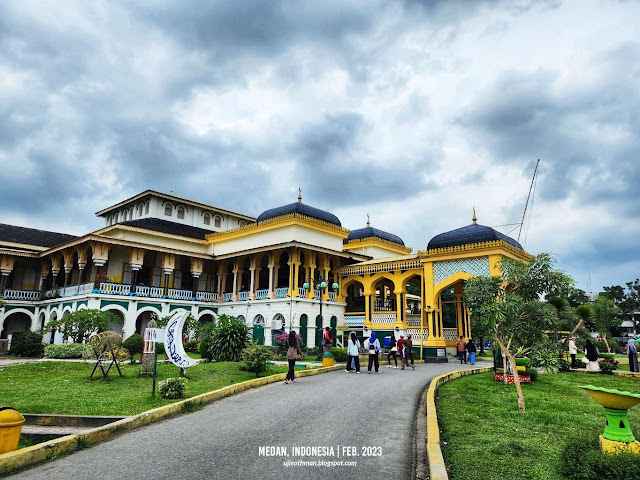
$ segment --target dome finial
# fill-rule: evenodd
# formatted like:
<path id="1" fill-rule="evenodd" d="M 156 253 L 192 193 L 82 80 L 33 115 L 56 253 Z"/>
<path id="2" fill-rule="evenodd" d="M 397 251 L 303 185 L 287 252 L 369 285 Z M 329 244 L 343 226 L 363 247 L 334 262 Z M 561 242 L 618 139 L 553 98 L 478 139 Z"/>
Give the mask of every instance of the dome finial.
<path id="1" fill-rule="evenodd" d="M 476 224 L 477 223 L 477 219 L 475 209 L 475 207 L 473 207 L 473 215 L 472 220 L 473 224 Z"/>
<path id="2" fill-rule="evenodd" d="M 299 186 L 298 203 L 302 203 L 302 198 L 301 189 Z"/>
<path id="3" fill-rule="evenodd" d="M 370 227 L 370 221 L 369 214 L 367 214 L 367 227 Z"/>

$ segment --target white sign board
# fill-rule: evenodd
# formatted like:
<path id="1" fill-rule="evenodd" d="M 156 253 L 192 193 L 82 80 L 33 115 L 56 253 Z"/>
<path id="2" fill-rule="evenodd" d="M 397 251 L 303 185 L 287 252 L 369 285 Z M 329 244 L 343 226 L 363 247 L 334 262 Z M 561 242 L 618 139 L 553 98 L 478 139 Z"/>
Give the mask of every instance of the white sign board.
<path id="1" fill-rule="evenodd" d="M 148 341 L 156 343 L 165 343 L 165 330 L 160 328 L 147 328 L 145 331 L 145 337 Z"/>

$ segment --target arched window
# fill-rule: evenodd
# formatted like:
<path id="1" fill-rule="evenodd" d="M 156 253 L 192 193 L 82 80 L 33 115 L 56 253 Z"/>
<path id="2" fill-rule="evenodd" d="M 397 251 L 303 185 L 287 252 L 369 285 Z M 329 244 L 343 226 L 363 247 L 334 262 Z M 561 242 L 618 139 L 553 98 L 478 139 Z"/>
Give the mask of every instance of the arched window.
<path id="1" fill-rule="evenodd" d="M 134 209 L 132 206 L 129 211 L 129 219 L 132 220 L 133 220 L 134 216 Z"/>
<path id="2" fill-rule="evenodd" d="M 148 214 L 149 212 L 149 206 L 150 202 L 148 200 L 145 204 L 145 214 Z"/>
<path id="3" fill-rule="evenodd" d="M 243 315 L 239 315 L 237 318 L 237 320 L 243 323 L 246 323 L 246 320 L 244 316 Z"/>
<path id="4" fill-rule="evenodd" d="M 128 212 L 125 210 L 122 215 L 123 215 L 123 221 L 127 221 L 127 216 Z"/>
<path id="5" fill-rule="evenodd" d="M 247 225 L 245 221 L 244 220 L 240 220 L 239 222 L 239 226 L 241 227 L 245 227 Z"/>
<path id="6" fill-rule="evenodd" d="M 143 214 L 143 204 L 140 204 L 138 207 L 138 217 L 141 217 Z"/>
<path id="7" fill-rule="evenodd" d="M 113 216 L 113 222 L 114 224 L 118 222 L 119 217 L 118 213 L 115 213 Z"/>
<path id="8" fill-rule="evenodd" d="M 217 215 L 216 215 L 214 219 L 214 225 L 219 228 L 221 225 L 221 217 Z"/>
<path id="9" fill-rule="evenodd" d="M 265 323 L 264 317 L 260 314 L 259 314 L 255 316 L 253 322 L 254 325 L 264 325 Z"/>
<path id="10" fill-rule="evenodd" d="M 274 316 L 273 321 L 274 325 L 272 326 L 276 329 L 284 331 L 286 327 L 286 323 L 285 319 L 283 315 L 278 313 Z"/>
<path id="11" fill-rule="evenodd" d="M 206 225 L 210 225 L 210 220 L 211 218 L 209 214 L 204 214 L 204 224 Z"/>
<path id="12" fill-rule="evenodd" d="M 177 212 L 177 218 L 182 219 L 184 219 L 185 215 L 185 211 L 183 207 L 178 207 Z"/>
<path id="13" fill-rule="evenodd" d="M 172 216 L 172 206 L 168 204 L 166 205 L 165 206 L 165 212 L 164 212 L 166 216 Z"/>

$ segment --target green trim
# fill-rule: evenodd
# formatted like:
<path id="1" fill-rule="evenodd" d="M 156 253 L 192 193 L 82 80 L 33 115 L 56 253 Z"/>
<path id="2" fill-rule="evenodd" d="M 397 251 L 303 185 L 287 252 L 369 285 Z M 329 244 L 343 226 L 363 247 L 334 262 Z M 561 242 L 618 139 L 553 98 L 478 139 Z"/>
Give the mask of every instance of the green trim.
<path id="1" fill-rule="evenodd" d="M 201 306 L 197 307 L 197 314 L 199 314 L 205 311 L 213 311 L 217 316 L 218 312 L 218 307 L 210 307 L 206 306 L 204 307 Z"/>
<path id="2" fill-rule="evenodd" d="M 5 306 L 5 313 L 11 310 L 18 309 L 22 309 L 30 311 L 33 313 L 35 313 L 35 306 L 17 306 L 13 305 L 15 306 Z"/>
<path id="3" fill-rule="evenodd" d="M 68 306 L 72 308 L 73 308 L 73 303 L 75 302 L 67 302 L 62 304 L 62 309 L 63 309 Z"/>
<path id="4" fill-rule="evenodd" d="M 184 309 L 190 312 L 191 312 L 191 305 L 171 305 L 169 310 L 170 312 L 175 310 L 178 309 Z"/>
<path id="5" fill-rule="evenodd" d="M 104 306 L 111 305 L 118 305 L 128 310 L 129 304 L 128 302 L 119 301 L 105 300 L 101 300 L 100 304 L 100 308 L 101 310 Z"/>
<path id="6" fill-rule="evenodd" d="M 84 300 L 77 303 L 77 308 L 78 308 L 83 305 L 88 307 L 88 301 L 86 300 Z"/>
<path id="7" fill-rule="evenodd" d="M 158 303 L 150 303 L 144 302 L 138 304 L 138 310 L 141 310 L 146 307 L 151 307 L 156 308 L 159 310 L 157 311 L 162 311 L 162 305 L 161 305 Z"/>

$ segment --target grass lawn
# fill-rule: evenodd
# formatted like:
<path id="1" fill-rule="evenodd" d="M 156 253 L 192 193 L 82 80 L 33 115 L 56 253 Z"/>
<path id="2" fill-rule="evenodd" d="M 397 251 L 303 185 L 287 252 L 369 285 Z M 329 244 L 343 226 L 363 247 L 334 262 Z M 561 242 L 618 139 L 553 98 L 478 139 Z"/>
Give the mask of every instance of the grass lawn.
<path id="1" fill-rule="evenodd" d="M 82 362 L 58 362 L 48 361 L 10 366 L 0 369 L 0 404 L 14 407 L 22 413 L 72 414 L 85 415 L 132 415 L 176 401 L 162 398 L 157 392 L 155 400 L 151 396 L 152 382 L 151 377 L 139 377 L 140 365 L 121 365 L 123 377 L 119 376 L 114 366 L 109 375 L 110 381 L 106 382 L 94 376 L 94 381 L 88 378 L 93 367 Z M 187 369 L 187 385 L 186 396 L 190 397 L 236 383 L 255 378 L 255 374 L 239 370 L 240 363 L 221 362 L 219 363 L 202 363 Z M 171 363 L 158 364 L 157 371 L 158 382 L 163 379 L 178 376 L 180 370 Z M 287 372 L 287 366 L 268 365 L 268 370 L 264 375 Z"/>
<path id="2" fill-rule="evenodd" d="M 493 373 L 468 376 L 447 383 L 438 390 L 438 416 L 442 431 L 441 440 L 446 443 L 442 448 L 445 461 L 451 469 L 450 480 L 483 480 L 496 478 L 559 480 L 563 478 L 558 471 L 564 449 L 576 438 L 596 439 L 604 430 L 604 411 L 579 385 L 589 384 L 640 393 L 639 379 L 581 373 L 564 373 L 539 375 L 537 381 L 523 386 L 526 410 L 523 414 L 518 412 L 514 385 L 505 386 L 493 380 Z M 640 406 L 629 410 L 630 425 L 640 439 Z"/>

